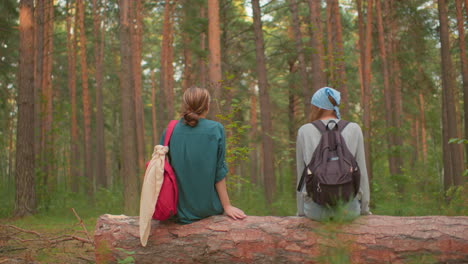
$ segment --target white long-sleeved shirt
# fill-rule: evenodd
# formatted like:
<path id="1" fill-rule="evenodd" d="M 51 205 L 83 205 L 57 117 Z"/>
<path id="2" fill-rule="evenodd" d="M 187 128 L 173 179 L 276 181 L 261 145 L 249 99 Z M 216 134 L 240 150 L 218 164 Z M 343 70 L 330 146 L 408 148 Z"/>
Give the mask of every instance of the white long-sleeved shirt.
<path id="1" fill-rule="evenodd" d="M 342 132 L 343 137 L 349 150 L 355 157 L 361 172 L 360 185 L 360 189 L 357 196 L 361 203 L 361 214 L 369 214 L 369 206 L 370 194 L 369 183 L 365 159 L 364 144 L 362 131 L 359 125 L 351 122 L 346 126 Z M 313 154 L 321 139 L 321 133 L 313 124 L 309 123 L 304 125 L 299 129 L 296 144 L 297 184 L 300 181 L 304 168 L 311 160 Z M 304 202 L 312 202 L 311 199 L 304 199 L 306 195 L 305 187 L 301 192 L 297 192 L 297 215 L 301 216 L 304 215 Z M 338 119 L 330 119 L 326 120 L 320 120 L 326 125 L 331 120 L 338 122 Z"/>

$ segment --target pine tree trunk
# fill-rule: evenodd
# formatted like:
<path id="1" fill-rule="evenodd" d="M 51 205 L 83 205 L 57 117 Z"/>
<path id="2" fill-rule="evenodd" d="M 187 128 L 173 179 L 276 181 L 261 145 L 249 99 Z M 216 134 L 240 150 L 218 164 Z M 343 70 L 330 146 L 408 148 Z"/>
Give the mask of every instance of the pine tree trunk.
<path id="1" fill-rule="evenodd" d="M 130 32 L 132 38 L 131 45 L 131 52 L 133 76 L 133 85 L 135 93 L 135 124 L 137 147 L 137 156 L 139 171 L 139 175 L 144 176 L 143 172 L 145 168 L 145 148 L 144 118 L 144 112 L 142 98 L 142 85 L 141 62 L 142 40 L 142 35 L 143 31 L 142 26 L 142 19 L 141 15 L 143 11 L 142 6 L 142 0 L 134 0 L 131 4 L 131 17 Z"/>
<path id="2" fill-rule="evenodd" d="M 201 87 L 206 88 L 207 86 L 207 72 L 205 60 L 207 59 L 204 56 L 200 55 L 198 63 L 199 67 L 199 80 L 198 80 Z M 203 30 L 200 34 L 200 50 L 203 54 L 206 50 L 206 32 Z M 200 10 L 200 18 L 202 19 L 206 19 L 206 7 L 205 5 L 201 5 Z"/>
<path id="3" fill-rule="evenodd" d="M 332 9 L 331 0 L 327 0 L 326 3 L 327 3 L 326 7 L 327 35 L 327 53 L 326 53 L 328 65 L 328 84 L 332 86 L 336 85 L 335 84 L 335 71 L 334 58 L 335 54 L 333 52 L 333 43 L 335 40 L 333 33 L 333 28 L 334 28 L 333 24 L 335 21 L 332 17 Z"/>
<path id="4" fill-rule="evenodd" d="M 35 33 L 34 46 L 35 47 L 34 52 L 35 59 L 34 61 L 35 67 L 34 78 L 34 82 L 35 90 L 34 88 L 35 107 L 34 130 L 36 131 L 35 136 L 35 143 L 34 145 L 35 149 L 36 165 L 39 169 L 41 165 L 42 152 L 41 143 L 41 122 L 42 118 L 41 113 L 42 100 L 41 102 L 42 88 L 43 67 L 44 53 L 44 40 L 45 18 L 45 1 L 37 1 L 35 11 L 35 22 L 34 29 Z"/>
<path id="5" fill-rule="evenodd" d="M 84 174 L 87 181 L 86 190 L 87 194 L 92 195 L 94 190 L 94 178 L 92 166 L 92 156 L 91 133 L 91 106 L 89 89 L 88 82 L 88 71 L 86 53 L 86 44 L 87 42 L 84 21 L 84 13 L 85 13 L 83 0 L 77 0 L 77 10 L 79 18 L 78 22 L 80 41 L 80 59 L 81 69 L 82 91 L 83 117 L 84 125 L 83 124 L 84 144 Z"/>
<path id="6" fill-rule="evenodd" d="M 339 4 L 338 0 L 331 0 L 332 15 L 332 19 L 334 19 L 334 23 L 332 23 L 332 27 L 334 34 L 336 37 L 335 41 L 333 42 L 336 65 L 335 64 L 336 77 L 335 84 L 337 89 L 341 92 L 342 109 L 342 116 L 347 117 L 349 108 L 348 93 L 348 89 L 346 83 L 346 76 L 345 63 L 343 43 L 342 30 L 341 18 Z"/>
<path id="7" fill-rule="evenodd" d="M 420 109 L 419 110 L 420 114 L 421 132 L 421 142 L 422 154 L 423 162 L 426 163 L 427 159 L 427 143 L 426 134 L 425 107 L 424 96 L 421 90 L 419 93 L 419 105 Z"/>
<path id="8" fill-rule="evenodd" d="M 250 168 L 251 182 L 257 185 L 258 181 L 258 158 L 259 160 L 258 153 L 258 141 L 257 136 L 258 138 L 257 117 L 257 95 L 255 89 L 256 86 L 255 83 L 252 83 L 250 89 L 250 131 L 249 135 L 251 152 L 250 150 Z"/>
<path id="9" fill-rule="evenodd" d="M 182 80 L 182 87 L 183 91 L 184 91 L 193 85 L 192 74 L 192 52 L 190 48 L 190 45 L 191 41 L 188 33 L 183 33 L 183 43 L 184 51 L 183 49 L 184 61 L 184 68 Z M 188 19 L 187 15 L 185 19 Z"/>
<path id="10" fill-rule="evenodd" d="M 132 88 L 133 82 L 132 78 L 131 39 L 130 28 L 131 24 L 129 20 L 131 17 L 129 12 L 131 1 L 127 0 L 120 0 L 119 4 L 120 14 L 120 40 L 121 66 L 120 79 L 121 101 L 121 116 L 122 120 L 121 125 L 122 129 L 121 142 L 121 176 L 123 180 L 124 192 L 124 212 L 130 215 L 134 215 L 138 213 L 139 192 L 137 155 L 136 136 L 134 125 L 135 111 L 134 99 L 135 93 Z"/>
<path id="11" fill-rule="evenodd" d="M 324 70 L 325 68 L 324 56 L 323 35 L 322 31 L 321 10 L 321 0 L 308 0 L 309 7 L 310 21 L 311 24 L 310 29 L 310 47 L 312 48 L 311 57 L 311 75 L 312 93 L 325 86 L 326 86 L 326 75 Z"/>
<path id="12" fill-rule="evenodd" d="M 103 91 L 103 71 L 104 33 L 104 28 L 101 27 L 102 16 L 101 12 L 101 8 L 98 4 L 97 0 L 93 0 L 93 22 L 94 44 L 95 71 L 96 89 L 96 117 L 95 124 L 96 128 L 95 143 L 96 149 L 95 156 L 95 167 L 96 183 L 97 187 L 107 187 L 106 162 L 105 146 L 104 127 L 103 104 L 102 89 Z"/>
<path id="13" fill-rule="evenodd" d="M 42 10 L 43 14 L 43 28 L 42 65 L 42 72 L 40 88 L 40 96 L 39 100 L 40 104 L 40 116 L 39 114 L 40 122 L 40 162 L 39 166 L 41 170 L 42 183 L 47 189 L 47 193 L 51 193 L 54 183 L 54 179 L 53 175 L 55 174 L 53 169 L 54 157 L 52 125 L 52 110 L 53 97 L 52 90 L 52 82 L 51 78 L 52 74 L 52 62 L 53 40 L 53 0 L 44 1 Z"/>
<path id="14" fill-rule="evenodd" d="M 304 108 L 304 112 L 305 116 L 309 116 L 311 107 L 310 108 L 310 103 L 312 92 L 309 88 L 309 84 L 307 76 L 306 64 L 302 40 L 302 34 L 300 28 L 301 27 L 299 19 L 297 0 L 288 0 L 289 6 L 290 11 L 292 16 L 292 28 L 294 32 L 294 36 L 295 44 L 297 55 L 298 64 L 300 84 L 302 88 L 302 93 Z"/>
<path id="15" fill-rule="evenodd" d="M 443 144 L 444 144 L 443 152 L 449 153 L 450 157 L 450 163 L 444 159 L 444 170 L 451 168 L 452 174 L 444 173 L 444 177 L 450 177 L 452 181 L 444 181 L 446 190 L 450 187 L 449 182 L 453 182 L 453 185 L 458 186 L 462 184 L 463 162 L 461 159 L 462 155 L 460 153 L 461 150 L 457 144 L 447 144 L 447 141 L 452 138 L 456 138 L 458 133 L 458 127 L 455 106 L 456 102 L 454 96 L 454 81 L 452 69 L 452 62 L 450 52 L 448 16 L 447 15 L 447 4 L 445 0 L 438 0 L 438 4 L 440 27 L 441 53 L 442 65 L 442 74 L 443 100 L 445 102 L 445 106 L 446 127 L 442 127 L 444 131 L 446 131 Z"/>
<path id="16" fill-rule="evenodd" d="M 80 187 L 79 180 L 81 178 L 79 146 L 77 115 L 76 88 L 76 25 L 77 15 L 76 8 L 71 7 L 70 0 L 67 0 L 67 43 L 68 73 L 68 85 L 70 100 L 70 111 L 71 115 L 70 124 L 70 179 L 70 185 L 72 192 L 78 192 Z M 75 10 L 75 15 L 71 14 L 73 8 Z M 75 34 L 71 34 L 72 27 Z M 75 21 L 73 23 L 73 16 Z"/>
<path id="17" fill-rule="evenodd" d="M 97 221 L 94 235 L 96 263 L 116 263 L 131 256 L 136 264 L 152 263 L 272 263 L 276 264 L 305 263 L 357 263 L 361 264 L 390 263 L 468 263 L 468 237 L 467 230 L 468 216 L 428 216 L 402 217 L 374 215 L 362 217 L 350 223 L 341 224 L 321 223 L 303 217 L 249 216 L 245 220 L 236 221 L 224 216 L 213 216 L 188 225 L 181 225 L 169 221 L 165 222 L 153 221 L 147 246 L 142 248 L 138 235 L 138 218 L 119 215 L 101 215 Z"/>
<path id="18" fill-rule="evenodd" d="M 464 102 L 464 118 L 465 134 L 464 138 L 468 140 L 468 64 L 466 51 L 465 40 L 465 32 L 464 19 L 462 7 L 462 0 L 455 0 L 456 6 L 457 25 L 459 41 L 460 57 L 461 68 L 463 84 Z M 465 144 L 465 154 L 468 158 L 468 144 Z M 468 15 L 468 0 L 465 1 L 465 6 L 467 9 L 467 17 Z"/>
<path id="19" fill-rule="evenodd" d="M 371 135 L 371 93 L 372 93 L 370 85 L 371 79 L 371 63 L 372 25 L 372 0 L 368 0 L 367 5 L 367 20 L 364 32 L 363 17 L 361 8 L 361 1 L 358 0 L 359 23 L 359 27 L 361 32 L 359 41 L 360 45 L 362 72 L 362 88 L 363 86 L 362 94 L 363 120 L 364 127 L 363 130 L 364 142 L 365 148 L 366 164 L 370 183 L 372 180 L 371 145 L 370 143 Z"/>
<path id="20" fill-rule="evenodd" d="M 216 115 L 220 113 L 221 108 L 220 103 L 222 99 L 221 96 L 221 91 L 222 87 L 221 83 L 222 79 L 221 62 L 220 34 L 219 11 L 219 4 L 218 0 L 208 0 L 208 36 L 209 58 L 209 73 L 208 71 L 209 79 L 209 86 L 211 93 L 210 114 L 211 118 L 216 119 Z"/>
<path id="21" fill-rule="evenodd" d="M 160 84 L 160 88 L 162 92 L 162 96 L 161 97 L 165 99 L 162 100 L 163 106 L 163 117 L 160 119 L 163 125 L 161 128 L 171 119 L 174 117 L 174 110 L 173 106 L 174 102 L 174 98 L 173 87 L 170 85 L 174 82 L 170 81 L 173 77 L 172 58 L 171 54 L 172 54 L 172 18 L 173 5 L 170 0 L 166 0 L 164 10 L 163 33 L 161 47 L 161 57 Z M 161 132 L 163 130 L 158 130 Z"/>
<path id="22" fill-rule="evenodd" d="M 289 123 L 288 127 L 290 155 L 291 162 L 290 163 L 290 171 L 293 175 L 296 170 L 296 155 L 295 151 L 296 147 L 297 134 L 299 121 L 299 117 L 298 116 L 300 99 L 297 95 L 297 86 L 295 82 L 292 82 L 288 91 L 289 102 L 288 106 L 288 119 Z M 293 59 L 288 62 L 289 66 L 289 73 L 292 74 L 297 71 L 296 63 Z M 296 177 L 291 177 L 292 186 L 296 186 Z M 296 196 L 296 192 L 290 192 L 295 198 Z"/>
<path id="23" fill-rule="evenodd" d="M 383 84 L 384 88 L 383 92 L 385 111 L 385 117 L 387 133 L 387 148 L 392 149 L 394 145 L 394 136 L 392 122 L 393 119 L 392 114 L 392 106 L 390 80 L 385 42 L 382 11 L 381 4 L 381 0 L 376 0 L 376 13 L 378 33 L 378 41 L 379 47 L 380 57 L 382 64 L 382 68 Z M 387 155 L 389 164 L 390 174 L 393 175 L 397 173 L 397 170 L 393 154 L 390 151 Z"/>
<path id="24" fill-rule="evenodd" d="M 157 103 L 156 94 L 156 86 L 155 73 L 153 69 L 151 72 L 151 102 L 152 122 L 152 147 L 159 144 L 158 132 L 157 127 L 157 105 L 160 101 L 159 99 Z"/>
<path id="25" fill-rule="evenodd" d="M 34 121 L 35 116 L 34 109 L 35 100 L 34 95 L 34 0 L 21 0 L 19 6 L 19 76 L 17 104 L 18 108 L 18 112 L 16 144 L 16 157 L 15 182 L 16 193 L 15 202 L 14 216 L 20 217 L 35 213 L 36 209 L 35 182 Z"/>
<path id="26" fill-rule="evenodd" d="M 276 187 L 276 184 L 274 170 L 273 141 L 271 137 L 273 132 L 272 127 L 270 98 L 269 97 L 269 86 L 267 78 L 264 44 L 259 0 L 252 0 L 253 15 L 256 52 L 256 68 L 258 81 L 260 102 L 261 121 L 262 129 L 263 171 L 263 173 L 266 197 L 268 204 L 272 203 Z"/>

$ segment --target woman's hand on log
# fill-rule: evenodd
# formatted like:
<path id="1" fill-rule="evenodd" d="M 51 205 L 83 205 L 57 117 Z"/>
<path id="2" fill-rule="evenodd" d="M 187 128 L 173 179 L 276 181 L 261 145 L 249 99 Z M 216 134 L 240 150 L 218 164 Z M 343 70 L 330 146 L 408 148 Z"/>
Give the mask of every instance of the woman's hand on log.
<path id="1" fill-rule="evenodd" d="M 246 214 L 240 209 L 230 205 L 228 205 L 224 210 L 225 214 L 235 220 L 242 219 L 244 219 L 246 216 Z"/>

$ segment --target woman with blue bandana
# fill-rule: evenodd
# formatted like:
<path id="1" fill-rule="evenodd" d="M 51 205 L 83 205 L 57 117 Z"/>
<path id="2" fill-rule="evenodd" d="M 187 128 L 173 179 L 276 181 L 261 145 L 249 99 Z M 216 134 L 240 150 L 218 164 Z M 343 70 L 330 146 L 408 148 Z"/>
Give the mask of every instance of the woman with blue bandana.
<path id="1" fill-rule="evenodd" d="M 352 218 L 362 215 L 371 214 L 369 210 L 370 190 L 365 160 L 364 147 L 364 143 L 362 131 L 358 124 L 354 123 L 350 123 L 342 130 L 342 135 L 345 141 L 347 147 L 356 159 L 361 173 L 360 184 L 360 188 L 357 196 L 341 208 L 346 212 L 346 216 Z M 315 92 L 311 100 L 311 109 L 310 122 L 321 120 L 326 125 L 336 123 L 341 119 L 339 108 L 341 99 L 339 91 L 329 87 L 324 87 Z M 310 162 L 314 152 L 320 141 L 321 137 L 321 132 L 311 123 L 303 125 L 299 130 L 296 145 L 297 177 L 298 184 L 306 165 Z M 307 195 L 305 188 L 297 193 L 297 215 L 307 217 L 319 221 L 333 218 L 337 213 L 336 208 L 328 207 L 317 204 Z"/>

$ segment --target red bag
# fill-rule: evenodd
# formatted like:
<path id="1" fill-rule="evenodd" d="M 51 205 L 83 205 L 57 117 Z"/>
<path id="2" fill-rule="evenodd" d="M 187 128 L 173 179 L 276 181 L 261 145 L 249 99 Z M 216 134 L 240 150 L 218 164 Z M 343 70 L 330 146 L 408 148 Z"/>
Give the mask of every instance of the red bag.
<path id="1" fill-rule="evenodd" d="M 158 220 L 166 220 L 170 217 L 177 214 L 178 189 L 177 186 L 175 173 L 169 162 L 167 154 L 165 158 L 164 173 L 164 177 L 163 181 L 156 205 L 155 211 L 152 218 Z M 179 120 L 173 120 L 169 122 L 168 127 L 166 131 L 164 142 L 164 146 L 168 146 L 174 128 Z"/>

